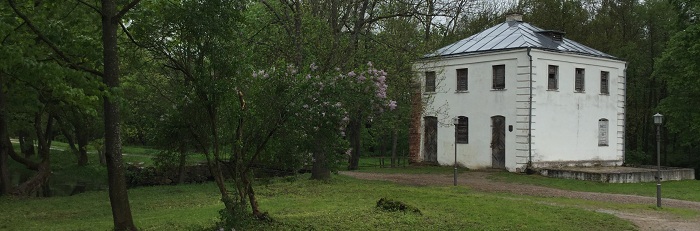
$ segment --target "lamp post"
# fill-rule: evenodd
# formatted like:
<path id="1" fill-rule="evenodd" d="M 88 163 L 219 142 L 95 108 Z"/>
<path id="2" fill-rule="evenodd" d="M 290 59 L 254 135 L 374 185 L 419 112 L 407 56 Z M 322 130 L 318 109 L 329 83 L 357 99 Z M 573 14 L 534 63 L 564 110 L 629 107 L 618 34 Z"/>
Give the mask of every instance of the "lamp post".
<path id="1" fill-rule="evenodd" d="M 458 135 L 458 131 L 459 119 L 460 118 L 456 117 L 454 118 L 453 119 L 453 123 L 455 127 L 455 131 L 454 153 L 454 186 L 457 186 L 457 147 L 458 141 L 457 143 Z"/>
<path id="2" fill-rule="evenodd" d="M 656 125 L 657 129 L 657 135 L 656 133 L 657 141 L 657 172 L 656 176 L 657 186 L 656 185 L 657 191 L 656 195 L 657 199 L 657 207 L 661 208 L 661 182 L 660 169 L 661 171 L 660 164 L 660 127 L 663 122 L 663 117 L 660 113 L 656 113 L 653 117 L 654 123 Z"/>

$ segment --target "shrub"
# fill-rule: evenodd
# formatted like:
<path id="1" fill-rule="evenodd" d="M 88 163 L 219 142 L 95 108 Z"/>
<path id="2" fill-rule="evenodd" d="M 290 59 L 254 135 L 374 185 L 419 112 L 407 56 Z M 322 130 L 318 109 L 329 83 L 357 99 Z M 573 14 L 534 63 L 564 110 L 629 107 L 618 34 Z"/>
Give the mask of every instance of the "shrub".
<path id="1" fill-rule="evenodd" d="M 376 207 L 382 210 L 392 212 L 401 211 L 405 213 L 406 211 L 416 213 L 422 215 L 421 211 L 419 209 L 407 204 L 403 202 L 385 198 L 382 198 L 378 201 L 377 202 Z"/>

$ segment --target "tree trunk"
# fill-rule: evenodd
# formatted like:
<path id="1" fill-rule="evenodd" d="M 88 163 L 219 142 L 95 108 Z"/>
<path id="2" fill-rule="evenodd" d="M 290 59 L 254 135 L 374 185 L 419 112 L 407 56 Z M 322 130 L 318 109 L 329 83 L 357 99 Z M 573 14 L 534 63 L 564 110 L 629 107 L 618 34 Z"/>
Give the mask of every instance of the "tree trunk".
<path id="1" fill-rule="evenodd" d="M 34 143 L 34 139 L 30 136 L 28 135 L 26 131 L 20 131 L 18 135 L 18 139 L 20 144 L 20 151 L 27 159 L 35 154 Z"/>
<path id="2" fill-rule="evenodd" d="M 397 162 L 396 164 L 397 156 L 397 149 L 398 137 L 398 133 L 396 129 L 395 129 L 392 134 L 392 140 L 391 159 L 391 166 L 392 168 L 397 167 Z"/>
<path id="3" fill-rule="evenodd" d="M 50 197 L 53 195 L 52 192 L 50 185 L 50 177 L 47 177 L 47 178 L 41 186 L 41 197 Z"/>
<path id="4" fill-rule="evenodd" d="M 220 192 L 222 201 L 224 203 L 225 207 L 230 214 L 234 214 L 236 207 L 234 204 L 234 200 L 231 198 L 225 185 L 224 178 L 220 162 L 220 158 L 219 154 L 220 149 L 218 135 L 217 111 L 214 105 L 208 105 L 207 108 L 208 115 L 209 117 L 210 129 L 213 141 L 213 161 L 207 153 L 207 161 L 210 171 L 214 177 L 217 186 Z"/>
<path id="5" fill-rule="evenodd" d="M 246 193 L 248 197 L 252 211 L 253 216 L 258 219 L 262 220 L 266 220 L 267 219 L 264 214 L 260 212 L 258 203 L 252 186 L 252 182 L 250 180 L 249 174 L 250 172 L 248 171 L 246 172 L 241 173 L 241 177 L 244 185 L 245 185 Z"/>
<path id="6" fill-rule="evenodd" d="M 50 165 L 48 159 L 40 163 L 38 168 L 38 172 L 33 176 L 28 179 L 21 184 L 12 191 L 12 194 L 18 196 L 29 196 L 36 192 L 48 179 L 50 175 Z"/>
<path id="7" fill-rule="evenodd" d="M 87 141 L 87 137 L 81 137 L 80 128 L 75 127 L 75 136 L 69 133 L 66 129 L 62 127 L 61 132 L 67 140 L 71 150 L 76 156 L 77 160 L 77 164 L 80 166 L 85 166 L 87 163 L 87 153 L 86 149 Z M 75 146 L 77 142 L 77 147 Z"/>
<path id="8" fill-rule="evenodd" d="M 75 141 L 73 137 L 64 127 L 66 125 L 61 124 L 61 132 L 66 139 L 72 152 L 78 157 L 79 156 L 78 152 L 79 153 L 78 149 L 75 144 Z"/>
<path id="9" fill-rule="evenodd" d="M 104 146 L 101 146 L 97 149 L 96 150 L 98 155 L 99 161 L 101 166 L 106 166 L 106 156 Z"/>
<path id="10" fill-rule="evenodd" d="M 313 163 L 311 173 L 311 179 L 316 180 L 325 180 L 330 179 L 330 168 L 329 170 L 325 152 L 323 151 L 324 145 L 317 143 L 315 149 L 313 153 Z"/>
<path id="11" fill-rule="evenodd" d="M 11 191 L 11 185 L 8 166 L 7 164 L 9 159 L 8 156 L 7 152 L 4 147 L 0 147 L 0 196 L 7 194 Z"/>
<path id="12" fill-rule="evenodd" d="M 428 0 L 426 4 L 427 4 L 427 11 L 425 29 L 425 36 L 424 38 L 425 42 L 429 42 L 431 39 L 431 29 L 434 11 L 435 9 L 434 10 L 435 5 L 433 0 Z"/>
<path id="13" fill-rule="evenodd" d="M 88 137 L 85 131 L 79 128 L 76 128 L 76 139 L 78 147 L 78 164 L 79 166 L 83 166 L 87 165 L 88 160 L 87 151 L 88 141 Z"/>
<path id="14" fill-rule="evenodd" d="M 42 130 L 42 113 L 36 113 L 34 124 L 34 128 L 37 136 L 38 145 L 41 162 L 38 164 L 37 173 L 22 183 L 16 188 L 12 192 L 13 195 L 22 196 L 29 196 L 36 192 L 37 194 L 46 196 L 51 193 L 43 193 L 38 191 L 48 180 L 51 174 L 50 165 L 50 144 L 48 141 L 52 132 L 53 116 L 49 114 L 46 124 L 46 130 Z"/>
<path id="15" fill-rule="evenodd" d="M 379 147 L 379 151 L 378 149 L 379 155 L 379 156 L 383 158 L 386 157 L 387 149 L 387 143 L 385 139 L 386 138 L 386 134 L 385 133 L 380 131 L 379 140 L 378 139 Z M 376 156 L 375 154 L 374 156 Z"/>
<path id="16" fill-rule="evenodd" d="M 3 89 L 5 89 L 4 83 L 4 79 L 0 71 L 0 196 L 7 194 L 11 191 L 11 185 L 9 173 L 9 169 L 7 164 L 9 160 L 8 156 L 10 151 L 12 151 L 12 146 L 9 141 L 8 126 L 6 118 L 7 118 L 6 105 L 5 93 Z"/>
<path id="17" fill-rule="evenodd" d="M 109 193 L 114 225 L 114 229 L 118 231 L 125 230 L 137 230 L 132 217 L 128 196 L 125 174 L 121 152 L 120 117 L 118 104 L 113 93 L 112 95 L 103 97 L 104 102 L 105 144 L 105 153 L 107 165 Z M 117 13 L 115 0 L 102 0 L 101 10 L 102 32 L 103 58 L 104 63 L 103 80 L 109 91 L 119 87 L 119 65 L 117 33 L 118 23 L 120 19 L 116 17 Z"/>
<path id="18" fill-rule="evenodd" d="M 358 116 L 351 119 L 349 123 L 349 133 L 350 144 L 352 149 L 351 154 L 349 161 L 348 170 L 357 170 L 359 167 L 359 161 L 361 153 L 361 136 L 362 120 L 362 116 L 358 114 Z"/>
<path id="19" fill-rule="evenodd" d="M 180 184 L 184 183 L 185 179 L 185 175 L 186 159 L 186 152 L 184 142 L 181 142 L 179 148 L 179 157 L 178 176 L 178 182 L 176 183 Z"/>

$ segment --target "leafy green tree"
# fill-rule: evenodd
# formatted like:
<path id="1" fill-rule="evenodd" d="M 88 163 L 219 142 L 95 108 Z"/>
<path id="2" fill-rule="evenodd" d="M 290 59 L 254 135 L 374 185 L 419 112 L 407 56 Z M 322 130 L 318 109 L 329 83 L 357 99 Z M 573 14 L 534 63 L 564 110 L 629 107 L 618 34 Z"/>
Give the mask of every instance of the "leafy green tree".
<path id="1" fill-rule="evenodd" d="M 9 155 L 16 161 L 24 165 L 29 169 L 36 171 L 36 174 L 13 189 L 12 193 L 18 195 L 30 195 L 41 187 L 48 187 L 45 183 L 48 179 L 51 171 L 50 162 L 50 146 L 54 136 L 55 122 L 63 116 L 62 112 L 72 108 L 76 110 L 90 110 L 90 105 L 83 106 L 85 102 L 97 102 L 97 96 L 88 94 L 83 90 L 94 88 L 90 93 L 97 94 L 97 85 L 86 80 L 85 74 L 64 68 L 52 61 L 50 53 L 45 47 L 33 41 L 34 33 L 27 28 L 20 18 L 14 17 L 14 13 L 8 8 L 3 8 L 2 15 L 3 23 L 12 29 L 3 34 L 3 52 L 1 73 L 2 71 L 2 93 L 5 100 L 2 105 L 3 114 L 1 119 L 4 124 L 2 135 L 3 156 Z M 38 157 L 33 157 L 34 150 L 21 147 L 23 155 L 16 154 L 9 141 L 9 136 L 14 134 L 22 138 L 32 137 L 37 140 L 38 150 Z M 35 9 L 45 7 L 40 4 L 34 4 Z M 34 146 L 31 141 L 20 146 Z M 50 28 L 46 30 L 54 35 L 54 31 Z M 17 10 L 16 5 L 12 5 L 14 10 Z M 55 9 L 58 11 L 66 9 Z"/>
<path id="2" fill-rule="evenodd" d="M 688 23 L 686 27 L 672 36 L 661 58 L 657 60 L 658 67 L 654 72 L 655 76 L 665 81 L 668 87 L 668 96 L 662 100 L 659 106 L 665 117 L 665 125 L 678 144 L 677 150 L 670 149 L 665 151 L 675 152 L 681 156 L 686 153 L 688 158 L 680 162 L 695 168 L 700 167 L 700 162 L 697 155 L 691 155 L 700 149 L 700 115 L 700 105 L 697 100 L 700 96 L 700 84 L 697 80 L 700 73 L 700 61 L 697 57 L 700 53 L 700 26 L 696 23 Z M 692 4 L 688 3 L 685 7 L 687 13 L 697 15 L 700 4 Z M 681 25 L 685 24 L 681 20 Z"/>
<path id="3" fill-rule="evenodd" d="M 567 37 L 580 42 L 586 42 L 589 36 L 586 34 L 587 28 L 594 13 L 587 10 L 584 6 L 593 4 L 593 1 L 588 0 L 580 1 L 554 0 L 524 0 L 519 2 L 518 9 L 524 16 L 525 21 L 541 28 L 551 30 L 557 30 L 565 32 Z M 502 17 L 498 17 L 497 23 L 503 22 L 504 18 Z M 613 30 L 611 28 L 606 30 Z"/>
<path id="4" fill-rule="evenodd" d="M 192 130 L 192 136 L 196 137 L 203 150 L 220 192 L 228 214 L 235 214 L 244 207 L 237 204 L 237 199 L 243 199 L 244 190 L 239 190 L 239 197 L 233 198 L 225 184 L 223 175 L 227 172 L 222 161 L 226 140 L 222 131 L 222 116 L 228 112 L 222 109 L 222 105 L 236 98 L 235 92 L 236 76 L 240 75 L 237 69 L 240 65 L 234 55 L 240 53 L 236 38 L 240 37 L 237 30 L 243 3 L 233 1 L 178 1 L 176 2 L 151 2 L 143 5 L 134 15 L 133 33 L 138 44 L 149 50 L 151 55 L 172 71 L 167 76 L 175 83 L 181 84 L 184 95 L 194 102 L 196 118 L 201 118 L 201 121 L 189 121 L 188 127 L 201 127 L 205 129 Z M 208 21 L 203 25 L 202 21 Z"/>
<path id="5" fill-rule="evenodd" d="M 412 17 L 421 18 L 429 21 L 428 16 L 442 12 L 437 9 L 430 10 L 432 4 L 419 2 L 399 2 L 391 1 L 387 2 L 366 0 L 358 2 L 346 1 L 314 2 L 292 1 L 262 1 L 270 16 L 269 20 L 287 37 L 273 37 L 271 44 L 288 44 L 282 51 L 291 51 L 292 57 L 280 55 L 296 65 L 317 61 L 322 71 L 331 71 L 336 67 L 343 69 L 351 69 L 371 60 L 377 62 L 379 66 L 386 67 L 382 61 L 390 57 L 402 56 L 406 53 L 411 53 L 410 57 L 420 57 L 423 53 L 423 42 L 409 44 L 411 50 L 404 50 L 384 43 L 376 38 L 376 33 L 384 30 L 382 23 L 394 19 L 407 21 L 416 27 L 407 30 L 414 33 L 422 21 L 412 20 Z M 348 158 L 348 170 L 357 169 L 363 146 L 364 125 L 368 123 L 374 112 L 361 107 L 349 108 L 349 119 L 346 134 L 351 147 L 351 154 Z M 390 67 L 402 70 L 401 74 L 395 75 L 388 69 L 390 77 L 412 79 L 413 75 L 403 75 L 410 70 L 411 62 L 405 62 L 400 65 Z M 432 23 L 422 25 L 429 29 Z M 385 49 L 393 52 L 376 52 Z M 421 35 L 431 37 L 429 32 Z M 399 37 L 391 37 L 400 41 Z"/>
<path id="6" fill-rule="evenodd" d="M 67 68 L 85 72 L 101 78 L 107 90 L 103 98 L 103 107 L 105 131 L 105 148 L 108 176 L 109 191 L 115 228 L 117 230 L 135 230 L 128 199 L 121 153 L 121 145 L 119 108 L 116 100 L 120 74 L 119 70 L 118 31 L 123 16 L 132 8 L 140 2 L 140 0 L 134 0 L 125 4 L 118 10 L 116 0 L 102 0 L 99 7 L 79 0 L 76 4 L 68 4 L 56 2 L 44 3 L 40 1 L 24 2 L 18 4 L 13 0 L 8 0 L 9 5 L 16 16 L 21 19 L 22 25 L 27 27 L 37 38 L 44 45 L 51 50 L 53 55 L 52 60 Z M 81 14 L 87 17 L 71 17 L 59 18 L 62 16 L 51 14 L 58 10 L 65 10 L 69 12 L 76 10 L 83 13 L 87 11 L 96 12 L 98 14 Z M 93 47 L 101 46 L 102 55 L 95 52 L 84 52 L 82 56 L 66 53 L 66 51 L 77 51 L 85 47 Z M 64 23 L 78 22 L 73 27 L 75 34 L 62 34 L 53 32 L 71 32 L 63 28 Z M 102 33 L 101 40 L 96 40 L 85 34 L 95 34 L 89 29 L 96 29 Z M 89 15 L 99 17 L 102 24 L 98 27 L 90 23 L 98 20 L 91 20 Z M 33 20 L 59 22 L 60 23 L 48 23 L 46 27 L 42 27 Z M 75 39 L 61 40 L 67 36 Z M 95 67 L 101 67 L 103 71 L 98 71 Z"/>

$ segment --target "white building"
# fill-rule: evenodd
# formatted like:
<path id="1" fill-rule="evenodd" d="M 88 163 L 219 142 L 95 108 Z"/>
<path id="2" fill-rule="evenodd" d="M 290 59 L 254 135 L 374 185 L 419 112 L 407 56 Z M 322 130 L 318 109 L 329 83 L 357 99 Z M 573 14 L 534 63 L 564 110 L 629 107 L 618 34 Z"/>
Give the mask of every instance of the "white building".
<path id="1" fill-rule="evenodd" d="M 421 77 L 423 102 L 421 119 L 414 118 L 414 133 L 420 133 L 420 142 L 412 142 L 412 161 L 434 162 L 443 165 L 453 165 L 456 157 L 458 164 L 472 169 L 489 168 L 499 168 L 511 171 L 524 171 L 527 167 L 578 166 L 620 166 L 624 159 L 625 75 L 626 62 L 565 38 L 562 32 L 541 29 L 522 21 L 522 16 L 510 15 L 505 22 L 438 50 L 416 64 L 416 69 Z M 456 133 L 453 123 L 455 117 L 460 118 Z M 412 141 L 417 141 L 417 134 Z"/>

